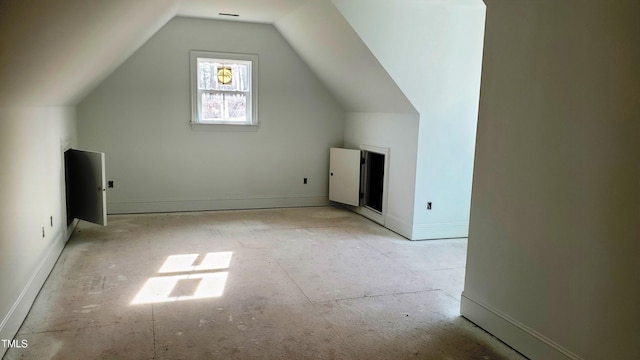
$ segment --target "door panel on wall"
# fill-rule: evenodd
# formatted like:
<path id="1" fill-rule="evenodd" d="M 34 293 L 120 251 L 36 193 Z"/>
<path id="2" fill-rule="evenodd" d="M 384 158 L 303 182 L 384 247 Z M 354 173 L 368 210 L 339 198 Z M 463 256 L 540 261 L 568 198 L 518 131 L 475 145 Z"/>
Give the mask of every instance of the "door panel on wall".
<path id="1" fill-rule="evenodd" d="M 75 218 L 105 226 L 107 222 L 106 200 L 105 159 L 104 153 L 95 152 L 70 149 L 65 152 L 65 166 L 67 209 L 68 224 Z"/>
<path id="2" fill-rule="evenodd" d="M 329 189 L 329 200 L 355 206 L 359 206 L 360 194 L 360 174 L 361 152 L 356 150 L 337 148 L 330 148 L 330 166 Z"/>

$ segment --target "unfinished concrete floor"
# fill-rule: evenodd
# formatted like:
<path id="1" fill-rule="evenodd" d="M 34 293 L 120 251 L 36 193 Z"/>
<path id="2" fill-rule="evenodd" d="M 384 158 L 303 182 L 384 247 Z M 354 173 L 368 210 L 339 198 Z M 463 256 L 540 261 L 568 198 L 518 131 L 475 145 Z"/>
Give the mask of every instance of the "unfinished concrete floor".
<path id="1" fill-rule="evenodd" d="M 111 216 L 108 228 L 81 223 L 67 245 L 16 337 L 28 341 L 28 348 L 8 350 L 4 359 L 482 359 L 524 359 L 519 354 L 459 316 L 460 295 L 463 287 L 466 239 L 412 242 L 340 207 L 307 208 Z"/>

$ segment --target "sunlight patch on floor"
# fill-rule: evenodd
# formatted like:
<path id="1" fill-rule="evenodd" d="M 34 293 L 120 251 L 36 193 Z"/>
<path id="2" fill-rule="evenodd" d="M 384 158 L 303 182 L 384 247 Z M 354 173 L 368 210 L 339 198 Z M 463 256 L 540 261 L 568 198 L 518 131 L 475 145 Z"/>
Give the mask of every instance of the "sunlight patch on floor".
<path id="1" fill-rule="evenodd" d="M 160 274 L 177 274 L 175 275 L 166 275 L 149 278 L 130 304 L 132 305 L 171 302 L 218 297 L 223 295 L 228 275 L 227 271 L 217 271 L 228 269 L 233 252 L 213 252 L 205 254 L 203 258 L 198 254 L 192 254 L 172 255 L 167 258 L 158 272 Z"/>
<path id="2" fill-rule="evenodd" d="M 199 265 L 194 265 L 197 261 L 200 254 L 193 254 L 173 255 L 168 257 L 158 272 L 162 274 L 166 273 L 187 272 L 205 271 L 227 269 L 229 266 L 233 252 L 212 252 L 205 255 Z"/>

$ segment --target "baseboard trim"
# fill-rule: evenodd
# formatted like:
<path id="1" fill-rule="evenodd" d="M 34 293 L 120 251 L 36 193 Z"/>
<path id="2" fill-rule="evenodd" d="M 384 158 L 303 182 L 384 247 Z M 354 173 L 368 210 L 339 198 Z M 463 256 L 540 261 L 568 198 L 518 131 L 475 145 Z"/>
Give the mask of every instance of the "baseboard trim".
<path id="1" fill-rule="evenodd" d="M 298 197 L 265 197 L 222 199 L 188 200 L 146 201 L 134 201 L 108 202 L 107 206 L 109 214 L 154 213 L 165 212 L 200 211 L 225 210 L 294 207 L 326 206 L 330 204 L 327 196 L 300 196 Z"/>
<path id="2" fill-rule="evenodd" d="M 494 308 L 472 298 L 463 292 L 461 299 L 461 315 L 482 328 L 513 348 L 531 359 L 566 360 L 583 360 L 579 356 L 575 354 L 541 334 Z"/>
<path id="3" fill-rule="evenodd" d="M 427 240 L 453 238 L 464 238 L 468 237 L 468 230 L 469 222 L 454 222 L 452 223 L 419 224 L 413 226 L 412 236 L 411 240 Z"/>
<path id="4" fill-rule="evenodd" d="M 385 220 L 385 227 L 404 237 L 408 239 L 412 239 L 412 226 L 408 223 L 403 220 L 388 213 L 387 212 Z"/>
<path id="5" fill-rule="evenodd" d="M 70 227 L 64 232 L 59 232 L 46 251 L 38 266 L 29 279 L 18 297 L 0 324 L 0 339 L 10 340 L 14 338 L 30 310 L 38 294 L 48 277 L 56 263 L 74 229 L 78 221 L 74 221 Z M 2 358 L 8 349 L 4 346 L 0 346 L 0 358 Z"/>
<path id="6" fill-rule="evenodd" d="M 373 211 L 361 206 L 355 207 L 349 206 L 350 209 L 358 214 L 367 218 L 383 226 L 385 225 L 384 222 L 384 218 L 382 214 Z"/>

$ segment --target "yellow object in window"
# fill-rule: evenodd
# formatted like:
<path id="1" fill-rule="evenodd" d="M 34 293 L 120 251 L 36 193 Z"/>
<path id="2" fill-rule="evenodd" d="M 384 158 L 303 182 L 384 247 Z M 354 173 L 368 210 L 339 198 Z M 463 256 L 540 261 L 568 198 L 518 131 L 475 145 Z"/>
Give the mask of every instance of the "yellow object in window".
<path id="1" fill-rule="evenodd" d="M 218 82 L 224 85 L 230 84 L 232 80 L 232 73 L 231 68 L 227 67 L 219 67 L 217 71 L 217 76 Z"/>

